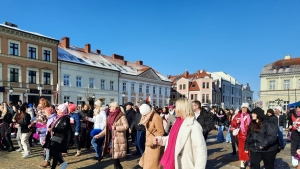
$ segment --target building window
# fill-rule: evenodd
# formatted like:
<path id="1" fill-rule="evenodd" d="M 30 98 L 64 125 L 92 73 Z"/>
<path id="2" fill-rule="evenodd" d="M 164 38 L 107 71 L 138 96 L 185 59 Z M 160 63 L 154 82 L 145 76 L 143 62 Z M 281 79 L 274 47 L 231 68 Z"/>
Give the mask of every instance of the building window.
<path id="1" fill-rule="evenodd" d="M 191 94 L 191 100 L 195 99 L 194 98 L 193 96 L 195 95 Z"/>
<path id="2" fill-rule="evenodd" d="M 290 89 L 290 80 L 284 80 L 284 89 Z"/>
<path id="3" fill-rule="evenodd" d="M 139 93 L 142 93 L 142 84 L 139 84 Z"/>
<path id="4" fill-rule="evenodd" d="M 165 95 L 168 95 L 168 88 L 166 86 L 165 91 Z"/>
<path id="5" fill-rule="evenodd" d="M 10 55 L 20 56 L 19 55 L 19 44 L 10 42 Z"/>
<path id="6" fill-rule="evenodd" d="M 19 69 L 14 68 L 10 68 L 10 82 L 19 82 Z"/>
<path id="7" fill-rule="evenodd" d="M 44 72 L 43 84 L 44 83 L 46 85 L 50 85 L 50 73 Z"/>
<path id="8" fill-rule="evenodd" d="M 202 88 L 205 88 L 205 82 L 202 83 Z"/>
<path id="9" fill-rule="evenodd" d="M 76 87 L 82 87 L 82 77 L 77 76 L 76 79 Z"/>
<path id="10" fill-rule="evenodd" d="M 50 60 L 51 52 L 48 50 L 44 50 L 43 55 L 43 60 L 46 61 L 50 62 Z"/>
<path id="11" fill-rule="evenodd" d="M 110 90 L 114 90 L 114 81 L 110 81 Z"/>
<path id="12" fill-rule="evenodd" d="M 209 94 L 206 94 L 206 103 L 209 103 Z"/>
<path id="13" fill-rule="evenodd" d="M 157 94 L 155 93 L 156 91 L 155 92 L 156 88 L 154 86 L 153 88 L 153 94 Z"/>
<path id="14" fill-rule="evenodd" d="M 131 84 L 131 92 L 134 92 L 135 90 L 135 84 Z"/>
<path id="15" fill-rule="evenodd" d="M 110 103 L 114 102 L 114 98 L 111 98 L 110 101 Z"/>
<path id="16" fill-rule="evenodd" d="M 163 88 L 159 87 L 159 95 L 163 94 L 162 93 L 162 89 Z"/>
<path id="17" fill-rule="evenodd" d="M 77 100 L 77 105 L 80 105 L 82 101 L 82 97 L 79 97 L 78 95 Z"/>
<path id="18" fill-rule="evenodd" d="M 205 103 L 205 94 L 202 94 L 202 103 Z M 204 82 L 204 84 L 205 84 L 205 83 Z"/>
<path id="19" fill-rule="evenodd" d="M 182 84 L 180 84 L 179 87 L 180 90 L 182 90 Z"/>
<path id="20" fill-rule="evenodd" d="M 234 87 L 232 87 L 232 94 L 234 94 Z"/>
<path id="21" fill-rule="evenodd" d="M 225 85 L 224 84 L 222 89 L 224 94 L 225 92 Z"/>
<path id="22" fill-rule="evenodd" d="M 183 90 L 187 89 L 186 88 L 186 84 L 183 84 Z"/>
<path id="23" fill-rule="evenodd" d="M 104 98 L 103 102 L 102 100 L 102 105 L 106 105 L 105 100 L 107 99 Z"/>
<path id="24" fill-rule="evenodd" d="M 208 90 L 209 86 L 209 82 L 206 83 L 206 87 Z"/>
<path id="25" fill-rule="evenodd" d="M 35 59 L 36 59 L 36 48 L 34 47 L 29 47 L 28 50 L 28 58 Z"/>
<path id="26" fill-rule="evenodd" d="M 70 83 L 70 76 L 68 75 L 64 75 L 64 86 L 69 86 L 70 85 L 69 81 Z"/>
<path id="27" fill-rule="evenodd" d="M 146 86 L 146 93 L 149 94 L 149 86 Z"/>
<path id="28" fill-rule="evenodd" d="M 89 78 L 89 88 L 94 88 L 94 78 Z"/>
<path id="29" fill-rule="evenodd" d="M 183 94 L 183 98 L 186 98 L 185 94 Z"/>
<path id="30" fill-rule="evenodd" d="M 70 100 L 70 96 L 64 96 L 64 103 L 71 101 Z"/>
<path id="31" fill-rule="evenodd" d="M 270 86 L 270 90 L 275 90 L 275 81 L 269 81 Z"/>
<path id="32" fill-rule="evenodd" d="M 101 90 L 105 90 L 105 80 L 101 79 L 101 85 L 100 86 Z"/>
<path id="33" fill-rule="evenodd" d="M 34 84 L 36 84 L 36 71 L 32 71 L 30 70 L 28 71 L 29 83 Z"/>
<path id="34" fill-rule="evenodd" d="M 194 94 L 194 100 L 197 100 L 197 94 Z"/>
<path id="35" fill-rule="evenodd" d="M 123 82 L 123 91 L 125 92 L 127 88 L 126 89 L 126 84 L 127 83 Z"/>

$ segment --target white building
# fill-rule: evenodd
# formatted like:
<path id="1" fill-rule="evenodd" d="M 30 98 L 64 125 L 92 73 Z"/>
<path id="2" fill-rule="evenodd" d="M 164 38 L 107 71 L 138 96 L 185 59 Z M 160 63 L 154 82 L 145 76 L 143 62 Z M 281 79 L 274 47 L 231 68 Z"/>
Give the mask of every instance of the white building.
<path id="1" fill-rule="evenodd" d="M 211 74 L 214 80 L 218 80 L 217 79 L 222 83 L 219 83 L 219 88 L 221 88 L 222 94 L 222 102 L 220 106 L 220 107 L 227 108 L 232 108 L 236 109 L 236 108 L 241 106 L 242 102 L 242 84 L 240 83 L 234 78 L 230 75 L 224 72 L 213 72 L 209 74 Z"/>
<path id="2" fill-rule="evenodd" d="M 137 104 L 140 100 L 144 100 L 150 96 L 151 100 L 151 104 L 161 107 L 168 105 L 170 100 L 170 95 L 171 81 L 166 77 L 161 74 L 152 68 L 143 64 L 143 62 L 139 60 L 135 62 L 131 62 L 124 60 L 123 56 L 115 54 L 111 56 L 104 56 L 112 65 L 118 68 L 120 72 L 119 85 L 119 97 L 118 99 L 123 101 L 118 103 L 122 104 L 129 101 L 133 103 L 133 104 Z"/>
<path id="3" fill-rule="evenodd" d="M 101 56 L 100 50 L 96 50 L 96 52 L 92 52 L 90 44 L 86 44 L 84 49 L 72 46 L 70 46 L 70 41 L 68 37 L 64 37 L 61 43 L 58 48 L 58 83 L 60 87 L 58 95 L 58 103 L 62 103 L 67 101 L 71 101 L 78 104 L 82 101 L 85 101 L 86 103 L 93 98 L 97 99 L 104 98 L 104 104 L 108 104 L 114 101 L 119 101 L 118 92 L 119 70 L 115 67 L 110 64 L 106 59 Z"/>
<path id="4" fill-rule="evenodd" d="M 242 103 L 248 103 L 249 105 L 249 107 L 253 108 L 253 91 L 251 91 L 251 89 L 249 85 L 249 83 L 247 83 L 244 87 L 243 85 L 242 92 Z"/>

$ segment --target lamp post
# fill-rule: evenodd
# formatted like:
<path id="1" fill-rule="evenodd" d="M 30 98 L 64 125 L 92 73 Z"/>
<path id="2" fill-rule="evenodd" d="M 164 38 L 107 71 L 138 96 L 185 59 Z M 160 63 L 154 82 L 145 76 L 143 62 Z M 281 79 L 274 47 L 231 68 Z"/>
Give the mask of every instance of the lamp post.
<path id="1" fill-rule="evenodd" d="M 14 91 L 12 87 L 10 87 L 9 91 L 10 97 L 10 101 L 12 101 L 12 95 L 13 91 Z"/>
<path id="2" fill-rule="evenodd" d="M 122 93 L 122 105 L 124 105 L 124 99 L 126 95 L 124 94 L 126 93 Z"/>
<path id="3" fill-rule="evenodd" d="M 281 106 L 281 102 L 284 100 L 277 98 L 279 99 L 273 100 L 278 103 L 276 104 Z"/>
<path id="4" fill-rule="evenodd" d="M 37 88 L 39 91 L 39 100 L 40 100 L 42 93 L 43 87 L 40 83 Z"/>

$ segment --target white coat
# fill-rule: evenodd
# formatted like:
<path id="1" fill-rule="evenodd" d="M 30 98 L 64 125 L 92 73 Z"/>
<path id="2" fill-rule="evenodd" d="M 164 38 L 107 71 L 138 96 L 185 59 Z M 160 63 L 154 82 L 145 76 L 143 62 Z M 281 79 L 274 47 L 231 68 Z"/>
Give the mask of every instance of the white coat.
<path id="1" fill-rule="evenodd" d="M 176 140 L 175 151 L 175 169 L 205 169 L 207 160 L 207 150 L 206 143 L 203 136 L 202 132 L 202 128 L 198 122 L 196 120 L 194 116 L 192 117 L 186 117 L 183 122 L 179 130 L 178 135 Z M 157 137 L 158 139 L 158 143 L 163 146 L 167 146 L 164 148 L 167 148 L 168 140 L 169 136 L 165 136 L 167 137 Z"/>

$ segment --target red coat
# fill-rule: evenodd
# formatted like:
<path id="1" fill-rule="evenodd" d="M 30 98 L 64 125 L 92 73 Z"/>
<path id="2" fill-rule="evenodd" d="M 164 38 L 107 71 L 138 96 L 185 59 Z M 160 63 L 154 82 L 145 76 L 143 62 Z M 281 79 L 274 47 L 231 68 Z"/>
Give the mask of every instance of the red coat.
<path id="1" fill-rule="evenodd" d="M 239 160 L 246 161 L 250 160 L 249 159 L 249 150 L 248 153 L 245 153 L 244 146 L 245 146 L 245 142 L 248 132 L 248 128 L 249 124 L 247 124 L 247 118 L 244 122 L 245 132 L 243 132 L 240 128 L 238 135 L 237 134 L 238 142 L 238 146 Z M 231 126 L 234 128 L 236 128 L 240 127 L 240 123 L 237 123 L 238 118 L 241 123 L 241 112 L 239 112 L 234 118 L 231 122 Z"/>

